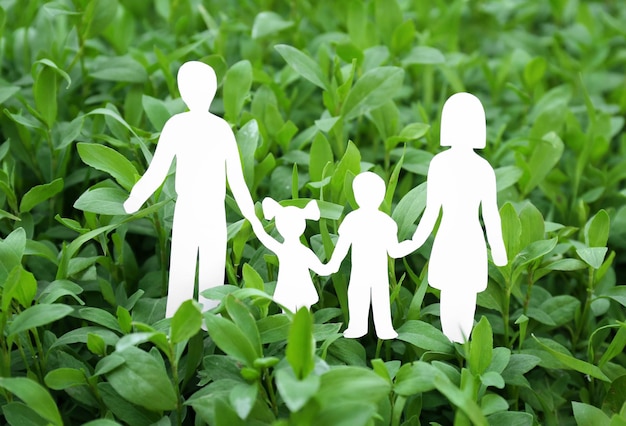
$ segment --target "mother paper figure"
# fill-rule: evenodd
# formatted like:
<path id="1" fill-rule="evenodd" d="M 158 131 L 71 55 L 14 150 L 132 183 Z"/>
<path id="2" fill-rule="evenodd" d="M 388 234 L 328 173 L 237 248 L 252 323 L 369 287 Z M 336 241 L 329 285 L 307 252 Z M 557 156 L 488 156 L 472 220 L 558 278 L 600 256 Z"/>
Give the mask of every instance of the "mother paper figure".
<path id="1" fill-rule="evenodd" d="M 501 222 L 497 205 L 496 180 L 494 170 L 487 161 L 475 153 L 474 149 L 484 148 L 486 141 L 486 125 L 484 108 L 478 98 L 468 93 L 457 93 L 449 98 L 444 105 L 441 120 L 440 145 L 452 148 L 438 154 L 430 162 L 427 179 L 427 198 L 426 209 L 413 237 L 416 246 L 421 246 L 430 234 L 442 210 L 442 218 L 435 237 L 429 262 L 428 279 L 430 285 L 440 290 L 440 315 L 443 333 L 452 341 L 461 343 L 469 338 L 473 325 L 477 293 L 486 289 L 488 278 L 487 250 L 483 231 L 479 219 L 479 207 L 481 211 L 494 263 L 500 266 L 506 265 L 507 257 L 502 235 Z"/>

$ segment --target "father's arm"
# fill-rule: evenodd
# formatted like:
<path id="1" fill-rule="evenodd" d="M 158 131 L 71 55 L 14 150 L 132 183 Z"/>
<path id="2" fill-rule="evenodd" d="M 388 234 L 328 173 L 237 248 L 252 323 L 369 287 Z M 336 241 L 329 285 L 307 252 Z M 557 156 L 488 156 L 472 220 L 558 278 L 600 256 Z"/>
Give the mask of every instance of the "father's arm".
<path id="1" fill-rule="evenodd" d="M 176 133 L 175 124 L 171 118 L 165 125 L 162 131 L 153 157 L 145 173 L 133 187 L 128 198 L 123 205 L 126 212 L 130 214 L 135 213 L 163 182 L 166 177 L 175 154 L 175 143 Z"/>
<path id="2" fill-rule="evenodd" d="M 226 146 L 226 172 L 228 183 L 235 199 L 243 215 L 252 225 L 255 231 L 262 226 L 260 221 L 255 214 L 254 203 L 244 179 L 241 160 L 239 150 L 233 133 L 228 124 L 224 121 L 225 130 L 223 132 L 224 142 Z"/>

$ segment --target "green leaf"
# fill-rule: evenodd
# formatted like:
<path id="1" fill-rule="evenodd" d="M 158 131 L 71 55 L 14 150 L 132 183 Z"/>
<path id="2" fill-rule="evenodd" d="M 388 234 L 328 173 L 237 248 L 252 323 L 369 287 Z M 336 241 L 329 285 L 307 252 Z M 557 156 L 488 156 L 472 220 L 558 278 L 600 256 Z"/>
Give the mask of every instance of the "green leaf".
<path id="1" fill-rule="evenodd" d="M 344 155 L 337 166 L 335 171 L 332 176 L 331 181 L 331 188 L 336 200 L 336 199 L 340 198 L 340 194 L 343 194 L 346 189 L 344 187 L 346 176 L 349 172 L 356 176 L 360 172 L 361 162 L 361 155 L 358 149 L 352 141 L 349 141 Z"/>
<path id="2" fill-rule="evenodd" d="M 444 374 L 432 365 L 422 361 L 417 361 L 411 363 L 405 364 L 399 369 L 396 375 L 393 391 L 399 395 L 410 396 L 419 393 L 428 392 L 435 389 L 434 379 L 437 375 Z"/>
<path id="3" fill-rule="evenodd" d="M 102 356 L 106 356 L 106 344 L 103 338 L 100 335 L 91 333 L 87 335 L 87 347 L 89 351 L 97 355 Z"/>
<path id="4" fill-rule="evenodd" d="M 233 387 L 229 395 L 229 400 L 232 407 L 233 407 L 240 419 L 246 420 L 252 409 L 257 399 L 258 387 L 258 383 L 246 384 L 242 383 Z"/>
<path id="5" fill-rule="evenodd" d="M 525 65 L 523 74 L 524 82 L 529 89 L 533 90 L 535 85 L 540 82 L 543 77 L 547 67 L 547 63 L 544 57 L 539 56 L 534 58 Z"/>
<path id="6" fill-rule="evenodd" d="M 488 371 L 480 375 L 480 379 L 482 384 L 486 386 L 492 386 L 501 389 L 505 388 L 505 383 L 504 379 L 500 373 L 493 371 Z"/>
<path id="7" fill-rule="evenodd" d="M 430 324 L 421 321 L 413 320 L 409 320 L 402 325 L 398 330 L 398 335 L 397 339 L 410 343 L 417 347 L 425 350 L 446 353 L 453 353 L 453 346 L 441 331 Z"/>
<path id="8" fill-rule="evenodd" d="M 165 124 L 171 116 L 171 114 L 162 100 L 143 94 L 141 100 L 142 106 L 150 122 L 155 130 L 159 131 L 164 128 Z"/>
<path id="9" fill-rule="evenodd" d="M 83 23 L 82 27 L 84 31 L 83 37 L 90 38 L 99 35 L 107 27 L 111 24 L 115 17 L 117 12 L 118 4 L 118 0 L 90 0 L 87 4 L 87 6 L 83 15 Z"/>
<path id="10" fill-rule="evenodd" d="M 537 142 L 527 163 L 527 170 L 521 180 L 521 185 L 523 194 L 527 194 L 544 180 L 544 179 L 552 169 L 559 161 L 563 153 L 564 145 L 562 141 L 556 133 L 550 132 Z"/>
<path id="11" fill-rule="evenodd" d="M 43 418 L 56 426 L 63 426 L 63 422 L 55 402 L 45 388 L 38 383 L 30 379 L 23 377 L 16 377 L 12 378 L 6 377 L 0 377 L 0 386 L 15 395 L 23 401 L 34 411 Z"/>
<path id="12" fill-rule="evenodd" d="M 425 208 L 426 204 L 426 184 L 425 182 L 410 190 L 406 195 L 404 195 L 392 213 L 392 217 L 398 225 L 398 239 L 403 240 L 411 237 L 408 235 L 414 231 L 413 226 L 418 217 L 421 215 Z"/>
<path id="13" fill-rule="evenodd" d="M 0 104 L 1 104 L 12 98 L 14 95 L 20 91 L 20 88 L 16 86 L 1 86 L 0 89 Z"/>
<path id="14" fill-rule="evenodd" d="M 540 258 L 549 253 L 555 248 L 558 241 L 556 237 L 549 240 L 540 240 L 532 242 L 521 251 L 518 255 L 515 260 L 515 265 L 525 265 L 535 260 Z"/>
<path id="15" fill-rule="evenodd" d="M 556 326 L 560 326 L 565 324 L 568 322 L 573 320 L 577 311 L 580 307 L 580 301 L 574 297 L 569 295 L 559 295 L 546 299 L 540 306 L 540 310 L 550 315 Z"/>
<path id="16" fill-rule="evenodd" d="M 274 34 L 291 27 L 294 25 L 294 21 L 285 21 L 281 16 L 274 12 L 269 11 L 265 11 L 258 14 L 255 18 L 252 28 L 252 34 L 251 32 L 252 39 L 259 39 Z"/>
<path id="17" fill-rule="evenodd" d="M 505 412 L 500 412 L 490 415 L 487 419 L 490 426 L 499 426 L 503 425 L 512 426 L 531 426 L 534 424 L 534 420 L 533 416 L 529 413 L 517 411 L 503 411 Z"/>
<path id="18" fill-rule="evenodd" d="M 311 144 L 309 162 L 309 174 L 311 181 L 316 182 L 321 181 L 323 177 L 323 171 L 328 163 L 332 163 L 334 159 L 332 149 L 328 140 L 322 133 L 317 133 Z"/>
<path id="19" fill-rule="evenodd" d="M 227 312 L 240 331 L 244 334 L 255 350 L 254 354 L 255 358 L 259 358 L 263 356 L 259 332 L 255 319 L 242 301 L 229 294 L 224 299 Z"/>
<path id="20" fill-rule="evenodd" d="M 58 67 L 56 63 L 55 63 L 51 60 L 47 58 L 43 58 L 34 62 L 34 64 L 40 64 L 44 66 L 44 67 L 48 67 L 55 72 L 65 79 L 66 83 L 67 81 L 66 89 L 70 89 L 69 88 L 71 84 L 71 78 L 67 72 Z"/>
<path id="21" fill-rule="evenodd" d="M 143 83 L 148 79 L 148 75 L 141 63 L 129 56 L 107 57 L 103 56 L 99 56 L 91 62 L 89 75 L 95 79 L 109 81 L 131 83 Z"/>
<path id="22" fill-rule="evenodd" d="M 599 269 L 601 267 L 608 249 L 607 247 L 590 247 L 586 248 L 581 248 L 576 250 L 576 252 L 582 260 L 595 270 Z"/>
<path id="23" fill-rule="evenodd" d="M 509 262 L 513 260 L 516 257 L 520 250 L 521 222 L 515 209 L 511 203 L 507 201 L 499 211 L 501 219 L 503 237 L 507 255 Z"/>
<path id="24" fill-rule="evenodd" d="M 275 48 L 287 63 L 291 67 L 301 76 L 317 86 L 327 91 L 329 87 L 328 81 L 323 72 L 315 61 L 305 53 L 289 45 L 280 44 L 275 46 Z"/>
<path id="25" fill-rule="evenodd" d="M 291 412 L 295 412 L 301 409 L 311 398 L 315 396 L 319 389 L 321 381 L 319 376 L 311 374 L 300 380 L 296 377 L 291 369 L 286 368 L 277 371 L 275 376 L 276 380 L 276 386 L 285 403 Z"/>
<path id="26" fill-rule="evenodd" d="M 492 358 L 492 354 L 493 338 L 491 326 L 489 322 L 485 316 L 482 316 L 480 320 L 471 333 L 471 339 L 469 361 L 469 368 L 473 375 L 478 376 L 484 373 L 490 365 Z"/>
<path id="27" fill-rule="evenodd" d="M 357 117 L 369 111 L 382 105 L 395 95 L 401 87 L 404 77 L 404 72 L 402 68 L 389 66 L 375 68 L 366 72 L 357 81 L 348 94 L 342 108 L 342 114 L 345 120 L 349 120 Z"/>
<path id="28" fill-rule="evenodd" d="M 618 285 L 620 286 L 613 287 L 602 293 L 602 297 L 607 297 L 619 303 L 626 308 L 626 285 Z"/>
<path id="29" fill-rule="evenodd" d="M 199 304 L 193 300 L 187 300 L 178 308 L 173 317 L 171 323 L 170 338 L 173 344 L 177 344 L 190 338 L 200 331 L 202 324 L 202 314 Z"/>
<path id="30" fill-rule="evenodd" d="M 21 264 L 21 260 L 26 246 L 26 234 L 24 228 L 19 227 L 10 233 L 4 240 L 0 242 L 0 283 L 4 284 L 9 274 L 15 266 Z"/>
<path id="31" fill-rule="evenodd" d="M 2 409 L 2 413 L 4 416 L 8 425 L 15 426 L 48 426 L 50 423 L 37 414 L 34 410 L 30 408 L 26 405 L 20 402 L 11 402 L 3 404 Z"/>
<path id="32" fill-rule="evenodd" d="M 600 409 L 594 406 L 580 402 L 572 401 L 572 407 L 575 419 L 578 425 L 608 426 L 612 420 Z"/>
<path id="33" fill-rule="evenodd" d="M 151 355 L 131 345 L 122 351 L 117 351 L 116 355 L 124 359 L 123 364 L 106 374 L 108 381 L 115 390 L 119 394 L 128 401 L 152 411 L 160 412 L 175 409 L 177 405 L 177 397 L 172 384 L 164 367 L 163 363 L 159 362 Z"/>
<path id="34" fill-rule="evenodd" d="M 607 382 L 611 381 L 602 371 L 602 370 L 595 365 L 586 362 L 573 357 L 569 355 L 558 351 L 547 345 L 535 336 L 533 337 L 539 344 L 543 348 L 558 360 L 558 362 L 567 368 L 571 369 Z"/>
<path id="35" fill-rule="evenodd" d="M 436 388 L 442 394 L 453 404 L 462 410 L 472 422 L 474 425 L 487 425 L 487 422 L 480 410 L 480 407 L 467 394 L 457 387 L 444 375 L 437 375 L 433 381 Z"/>
<path id="36" fill-rule="evenodd" d="M 521 226 L 520 247 L 526 247 L 533 242 L 544 239 L 545 227 L 543 217 L 541 213 L 532 203 L 527 202 L 521 210 L 519 215 Z"/>
<path id="37" fill-rule="evenodd" d="M 84 163 L 98 170 L 104 171 L 109 174 L 125 189 L 129 191 L 133 188 L 139 174 L 137 170 L 127 158 L 115 150 L 104 145 L 91 143 L 78 143 L 77 148 L 79 155 Z"/>
<path id="38" fill-rule="evenodd" d="M 265 284 L 263 279 L 255 269 L 247 263 L 244 263 L 242 270 L 242 274 L 245 288 L 254 288 L 263 291 L 265 290 Z"/>
<path id="39" fill-rule="evenodd" d="M 76 201 L 73 206 L 76 209 L 99 214 L 108 215 L 126 215 L 123 204 L 128 197 L 128 193 L 121 189 L 115 188 L 99 187 L 101 188 L 90 189 L 83 193 Z"/>
<path id="40" fill-rule="evenodd" d="M 417 64 L 422 65 L 437 64 L 441 64 L 445 63 L 445 58 L 443 54 L 437 49 L 432 47 L 424 46 L 415 46 L 409 53 L 406 57 L 402 59 L 402 65 L 405 67 L 409 65 Z"/>
<path id="41" fill-rule="evenodd" d="M 319 391 L 317 393 L 317 398 L 323 407 L 340 405 L 349 402 L 366 402 L 377 403 L 388 395 L 391 389 L 391 385 L 384 379 L 379 376 L 371 370 L 366 368 L 353 366 L 338 366 L 325 373 L 321 377 L 321 383 Z"/>
<path id="42" fill-rule="evenodd" d="M 223 88 L 223 97 L 225 113 L 225 119 L 231 122 L 237 122 L 242 108 L 249 94 L 252 83 L 252 68 L 251 63 L 247 60 L 242 60 L 233 65 L 227 72 L 224 79 Z"/>
<path id="43" fill-rule="evenodd" d="M 289 334 L 286 351 L 286 357 L 294 372 L 296 378 L 300 380 L 308 376 L 314 367 L 314 360 L 315 342 L 313 338 L 313 324 L 311 315 L 309 311 L 306 307 L 301 307 L 294 316 L 292 325 L 290 329 Z"/>
<path id="44" fill-rule="evenodd" d="M 11 271 L 4 284 L 4 288 L 2 294 L 2 310 L 6 312 L 9 311 L 11 300 L 13 299 L 17 300 L 20 305 L 25 308 L 29 307 L 36 296 L 37 290 L 37 283 L 33 274 L 27 271 L 19 263 Z"/>
<path id="45" fill-rule="evenodd" d="M 204 315 L 206 325 L 210 336 L 218 347 L 226 354 L 238 360 L 248 366 L 253 366 L 254 361 L 257 356 L 257 351 L 246 335 L 232 322 L 224 318 L 206 312 Z"/>
<path id="46" fill-rule="evenodd" d="M 497 191 L 499 192 L 517 183 L 523 174 L 523 170 L 518 167 L 514 166 L 503 166 L 495 169 L 496 180 L 497 186 Z"/>
<path id="47" fill-rule="evenodd" d="M 590 247 L 606 247 L 609 235 L 610 221 L 609 216 L 605 210 L 602 209 L 589 220 L 585 226 L 584 231 L 585 244 Z"/>
<path id="48" fill-rule="evenodd" d="M 38 204 L 53 197 L 62 191 L 64 186 L 63 180 L 62 178 L 58 178 L 49 183 L 35 186 L 34 185 L 22 198 L 20 205 L 20 212 L 23 213 L 28 212 Z"/>
<path id="49" fill-rule="evenodd" d="M 68 315 L 73 312 L 73 308 L 67 305 L 61 304 L 39 304 L 30 307 L 18 314 L 10 324 L 8 328 L 9 336 L 12 336 L 24 331 L 48 324 L 58 320 Z"/>
<path id="50" fill-rule="evenodd" d="M 36 76 L 33 86 L 33 93 L 37 110 L 40 114 L 49 129 L 52 128 L 56 121 L 58 108 L 57 103 L 57 95 L 58 91 L 57 86 L 57 79 L 56 74 L 50 67 L 44 67 L 39 70 Z"/>
<path id="51" fill-rule="evenodd" d="M 47 373 L 44 379 L 46 385 L 50 388 L 56 390 L 63 390 L 70 387 L 83 385 L 87 383 L 84 372 L 73 368 L 58 368 Z"/>
<path id="52" fill-rule="evenodd" d="M 481 411 L 484 415 L 488 416 L 493 413 L 505 411 L 509 408 L 509 404 L 502 396 L 492 393 L 488 393 L 482 397 L 480 402 L 481 406 Z M 489 418 L 486 419 L 489 421 Z"/>

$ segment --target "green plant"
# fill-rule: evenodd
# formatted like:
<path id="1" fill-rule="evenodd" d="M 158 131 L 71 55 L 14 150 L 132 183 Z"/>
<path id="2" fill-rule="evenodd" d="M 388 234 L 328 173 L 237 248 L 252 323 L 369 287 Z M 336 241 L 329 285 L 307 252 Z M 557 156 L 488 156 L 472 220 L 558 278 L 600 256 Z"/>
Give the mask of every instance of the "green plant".
<path id="1" fill-rule="evenodd" d="M 626 424 L 625 292 L 621 278 L 626 260 L 625 143 L 623 128 L 625 111 L 623 6 L 618 2 L 559 0 L 539 2 L 377 0 L 363 1 L 196 1 L 74 0 L 32 1 L 8 0 L 0 3 L 0 135 L 0 400 L 2 421 L 12 425 L 287 424 L 413 425 L 422 424 Z M 308 227 L 304 239 L 322 260 L 330 256 L 341 218 L 356 207 L 350 187 L 355 174 L 369 169 L 388 183 L 383 209 L 398 223 L 400 240 L 411 237 L 425 204 L 425 177 L 431 157 L 439 151 L 439 118 L 444 100 L 455 91 L 468 91 L 480 97 L 487 112 L 488 142 L 481 154 L 494 166 L 509 266 L 490 266 L 490 283 L 478 297 L 477 322 L 470 343 L 452 345 L 439 330 L 438 293 L 426 283 L 431 240 L 416 254 L 389 263 L 393 318 L 400 337 L 392 341 L 344 339 L 340 332 L 347 320 L 347 263 L 332 278 L 314 278 L 321 301 L 309 312 L 284 313 L 271 299 L 277 272 L 277 258 L 259 244 L 229 195 L 226 200 L 228 223 L 227 285 L 210 292 L 222 305 L 203 315 L 195 303 L 187 301 L 170 321 L 164 317 L 174 188 L 170 177 L 138 214 L 126 215 L 121 204 L 149 161 L 165 120 L 185 108 L 177 93 L 175 75 L 180 64 L 194 58 L 214 67 L 220 86 L 213 110 L 231 123 L 240 148 L 246 182 L 255 201 L 267 196 L 301 207 L 313 198 L 320 206 L 322 219 Z"/>

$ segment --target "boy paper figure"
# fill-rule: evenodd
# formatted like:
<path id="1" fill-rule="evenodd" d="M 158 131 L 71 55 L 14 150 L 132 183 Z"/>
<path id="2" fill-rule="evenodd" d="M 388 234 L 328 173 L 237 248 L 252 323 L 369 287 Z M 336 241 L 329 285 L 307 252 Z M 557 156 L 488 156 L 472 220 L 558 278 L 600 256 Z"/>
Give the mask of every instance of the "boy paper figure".
<path id="1" fill-rule="evenodd" d="M 332 271 L 338 270 L 339 265 L 351 247 L 352 266 L 348 292 L 349 322 L 348 328 L 344 332 L 344 337 L 351 338 L 361 337 L 367 333 L 369 309 L 371 302 L 376 333 L 379 339 L 392 339 L 398 336 L 392 325 L 390 307 L 388 268 L 388 255 L 394 258 L 402 257 L 414 250 L 414 243 L 410 240 L 399 244 L 397 237 L 397 225 L 393 219 L 378 209 L 385 197 L 385 184 L 382 178 L 372 172 L 365 172 L 356 176 L 353 182 L 354 196 L 359 208 L 346 215 L 338 230 L 339 238 L 331 259 L 328 264 Z"/>
<path id="2" fill-rule="evenodd" d="M 443 333 L 452 341 L 462 343 L 469 338 L 473 325 L 477 293 L 486 289 L 488 277 L 487 249 L 483 232 L 479 219 L 479 208 L 482 215 L 494 263 L 499 266 L 507 265 L 507 257 L 501 230 L 501 220 L 498 212 L 495 172 L 487 161 L 475 153 L 474 149 L 484 148 L 486 141 L 486 126 L 484 109 L 479 99 L 468 93 L 457 93 L 449 98 L 443 106 L 441 125 L 441 146 L 451 146 L 449 150 L 437 154 L 430 162 L 427 178 L 427 202 L 425 211 L 413 237 L 418 247 L 422 245 L 433 229 L 441 209 L 443 213 L 434 242 L 429 262 L 428 279 L 430 285 L 440 290 L 440 315 Z"/>
<path id="3" fill-rule="evenodd" d="M 177 196 L 172 231 L 171 255 L 166 317 L 172 317 L 183 301 L 193 298 L 197 261 L 199 265 L 198 292 L 224 283 L 227 235 L 225 209 L 226 178 L 244 217 L 253 223 L 260 222 L 254 213 L 254 204 L 244 181 L 238 148 L 233 134 L 227 122 L 208 111 L 217 87 L 216 75 L 211 67 L 201 62 L 191 61 L 182 65 L 178 73 L 178 83 L 180 94 L 190 111 L 172 116 L 164 126 L 153 158 L 144 176 L 136 183 L 124 205 L 127 214 L 135 212 L 164 181 L 172 162 L 176 157 L 176 178 L 175 185 Z M 212 308 L 219 303 L 199 296 L 204 310 Z"/>
<path id="4" fill-rule="evenodd" d="M 319 300 L 317 292 L 310 275 L 309 268 L 320 275 L 327 275 L 331 272 L 328 267 L 322 264 L 315 254 L 308 248 L 301 243 L 300 238 L 305 229 L 307 219 L 316 220 L 320 219 L 320 211 L 316 201 L 310 201 L 303 210 L 293 206 L 283 207 L 277 202 L 270 198 L 264 198 L 262 205 L 265 218 L 269 220 L 275 217 L 275 226 L 284 239 L 282 244 L 266 233 L 262 226 L 255 230 L 258 239 L 278 256 L 279 262 L 279 269 L 276 288 L 273 297 L 275 301 L 295 313 L 299 308 L 304 306 L 308 309 Z"/>

